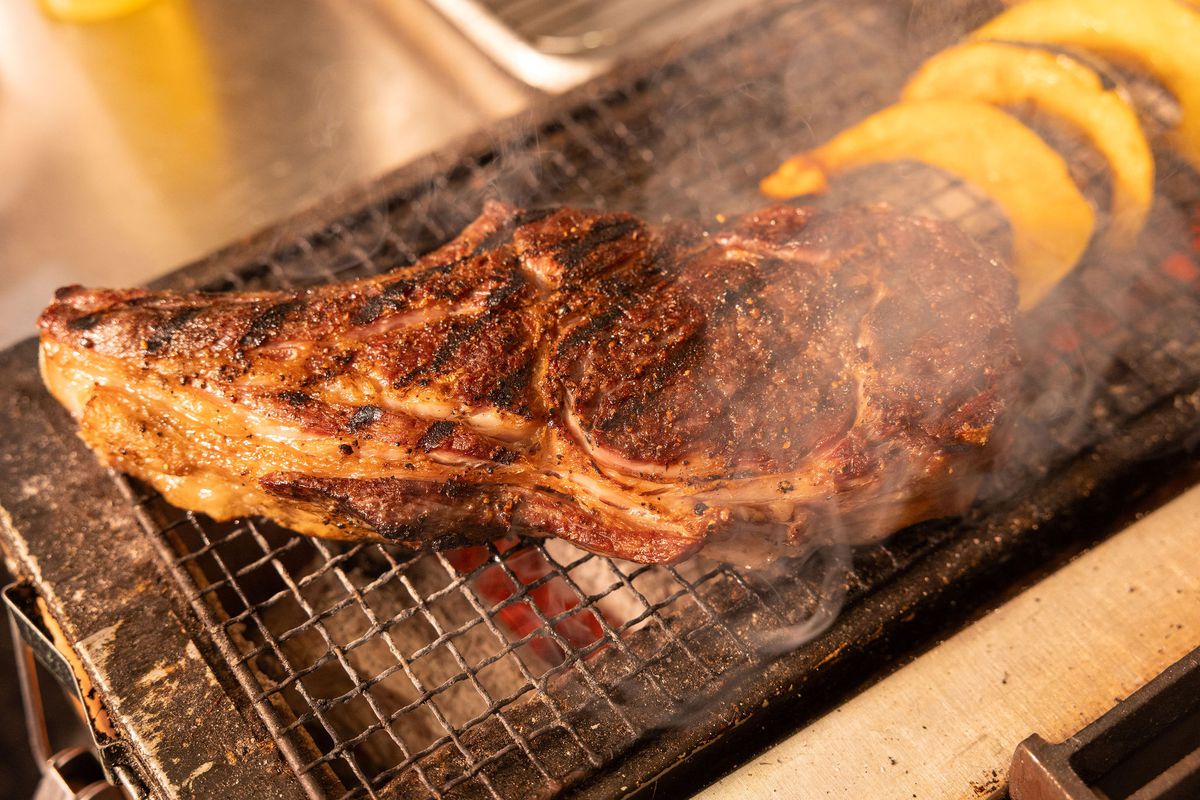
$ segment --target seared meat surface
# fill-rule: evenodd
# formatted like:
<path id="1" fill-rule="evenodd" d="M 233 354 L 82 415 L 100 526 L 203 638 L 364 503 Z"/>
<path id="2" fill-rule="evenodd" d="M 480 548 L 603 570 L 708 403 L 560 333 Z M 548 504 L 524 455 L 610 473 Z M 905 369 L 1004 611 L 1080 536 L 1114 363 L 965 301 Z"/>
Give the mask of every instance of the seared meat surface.
<path id="1" fill-rule="evenodd" d="M 153 484 L 172 503 L 222 519 L 261 513 L 305 534 L 385 540 L 412 547 L 473 541 L 514 532 L 558 536 L 595 552 L 647 563 L 673 562 L 697 551 L 746 563 L 785 553 L 835 526 L 851 541 L 871 541 L 921 519 L 958 513 L 970 502 L 1015 380 L 1014 283 L 1006 269 L 983 255 L 954 227 L 873 207 L 833 211 L 786 207 L 765 209 L 710 231 L 683 224 L 655 228 L 628 214 L 516 209 L 493 202 L 458 238 L 411 266 L 378 277 L 301 291 L 225 294 L 65 288 L 41 315 L 43 373 L 48 387 L 78 420 L 84 440 L 108 463 Z"/>

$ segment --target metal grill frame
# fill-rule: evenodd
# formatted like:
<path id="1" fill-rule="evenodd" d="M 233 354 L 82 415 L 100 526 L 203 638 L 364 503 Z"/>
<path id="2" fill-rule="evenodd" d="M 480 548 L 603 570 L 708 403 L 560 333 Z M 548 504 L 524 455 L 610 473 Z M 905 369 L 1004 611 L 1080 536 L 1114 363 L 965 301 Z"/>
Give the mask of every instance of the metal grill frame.
<path id="1" fill-rule="evenodd" d="M 960 526 L 927 525 L 858 555 L 848 606 L 826 634 L 798 651 L 761 662 L 720 613 L 706 611 L 712 627 L 724 625 L 750 675 L 710 696 L 708 709 L 688 713 L 686 725 L 648 731 L 591 676 L 589 681 L 627 737 L 615 753 L 587 743 L 548 690 L 550 682 L 570 669 L 586 675 L 594 649 L 577 652 L 554 630 L 561 617 L 540 616 L 541 630 L 572 656 L 561 668 L 526 677 L 552 720 L 525 733 L 502 713 L 516 698 L 488 698 L 487 716 L 498 720 L 511 742 L 477 759 L 455 726 L 423 755 L 440 748 L 467 761 L 463 779 L 440 783 L 417 767 L 413 787 L 431 794 L 469 788 L 500 795 L 486 769 L 516 751 L 537 768 L 542 793 L 566 790 L 592 798 L 654 792 L 691 787 L 822 709 L 924 637 L 961 621 L 961 613 L 950 611 L 965 598 L 1010 585 L 1021 575 L 1098 537 L 1111 527 L 1113 514 L 1182 459 L 1196 442 L 1197 376 L 1187 366 L 1189 351 L 1134 358 L 1102 337 L 1087 336 L 1081 343 L 1137 380 L 1106 427 L 1093 424 L 1061 432 L 1060 449 L 1075 458 L 1045 466 L 1018 502 L 976 508 Z M 72 592 L 98 588 L 93 571 L 76 563 L 54 574 L 55 544 L 45 519 L 90 527 L 66 502 L 73 497 L 123 506 L 99 519 L 101 531 L 119 530 L 124 549 L 140 557 L 113 572 L 165 583 L 166 607 L 179 624 L 167 637 L 145 618 L 146 635 L 179 640 L 181 670 L 213 678 L 206 692 L 232 707 L 229 729 L 255 742 L 278 743 L 306 793 L 326 790 L 315 774 L 354 742 L 311 761 L 286 735 L 298 727 L 271 702 L 250 662 L 270 649 L 281 658 L 279 635 L 263 628 L 263 644 L 249 654 L 231 638 L 208 597 L 223 587 L 241 593 L 238 572 L 271 567 L 329 644 L 328 660 L 337 660 L 360 687 L 376 675 L 362 679 L 303 597 L 304 586 L 281 561 L 292 548 L 314 548 L 323 560 L 320 572 L 334 575 L 357 606 L 370 588 L 356 585 L 342 567 L 371 544 L 341 550 L 320 541 L 291 538 L 277 545 L 251 520 L 216 539 L 190 514 L 172 523 L 200 538 L 181 559 L 153 498 L 123 479 L 112 482 L 70 436 L 70 426 L 32 377 L 30 345 L 5 353 L 0 368 L 18 378 L 18 385 L 3 397 L 5 418 L 30 421 L 72 453 L 66 469 L 84 476 L 56 494 L 19 498 L 8 487 L 29 479 L 33 455 L 0 461 L 1 500 L 12 518 L 5 537 L 10 563 L 37 580 L 92 667 L 135 743 L 132 755 L 152 764 L 147 779 L 169 792 L 191 773 L 167 774 L 168 745 L 137 745 L 136 729 L 146 718 L 120 713 L 139 676 L 133 668 L 109 664 L 111 653 L 93 642 L 100 621 L 119 611 L 142 618 L 156 603 L 106 586 L 124 600 L 81 610 Z M 403 261 L 450 236 L 464 220 L 436 211 L 437 198 L 502 182 L 517 200 L 543 192 L 541 158 L 576 184 L 570 199 L 619 197 L 632 164 L 613 155 L 650 152 L 621 105 L 652 85 L 702 104 L 714 125 L 744 110 L 674 61 L 631 65 L 594 84 L 353 193 L 321 206 L 161 280 L 157 285 L 235 287 L 353 275 L 384 251 Z M 227 568 L 224 586 L 198 585 L 189 564 L 212 555 L 238 536 L 262 551 L 247 566 Z M 537 739 L 554 729 L 572 735 L 586 765 L 568 775 L 554 774 L 535 753 Z M 696 586 L 723 577 L 741 583 L 748 596 L 774 611 L 745 574 L 718 566 L 690 580 L 674 569 L 681 596 L 703 600 Z M 755 176 L 786 153 L 751 139 L 742 151 L 728 154 L 727 162 L 744 161 L 745 176 Z M 438 598 L 409 588 L 413 615 L 428 618 L 436 636 L 429 649 L 453 643 L 461 631 L 442 628 L 429 608 Z M 1196 320 L 1196 305 L 1162 285 L 1145 288 L 1144 306 L 1173 298 L 1178 320 Z M 735 32 L 698 45 L 700 57 L 787 11 L 778 2 Z M 1103 292 L 1119 275 L 1090 269 L 1075 282 L 1094 281 L 1104 302 L 1124 302 L 1132 295 Z M 472 598 L 479 622 L 504 641 L 487 600 Z M 539 152 L 539 142 L 559 136 L 578 146 L 576 153 Z M 1071 355 L 1049 350 L 1045 367 L 1078 371 Z M 386 231 L 382 239 L 365 244 L 355 239 L 372 218 Z M 648 621 L 678 640 L 657 612 L 666 608 L 643 599 Z M 404 565 L 379 547 L 388 580 L 397 579 Z M 308 696 L 313 721 L 329 730 L 325 704 Z M 477 572 L 452 578 L 445 589 L 470 595 L 471 579 Z M 692 184 L 683 181 L 685 204 L 710 212 Z M 478 669 L 451 647 L 465 678 L 478 686 Z M 104 554 L 96 538 L 72 542 L 85 557 Z M 357 781 L 377 784 L 395 776 L 361 774 L 350 759 L 347 768 Z M 620 651 L 626 639 L 600 617 L 608 643 Z M 245 614 L 233 620 L 263 626 L 244 593 Z M 666 129 L 653 146 L 680 153 Z M 1047 319 L 1025 329 L 1034 341 L 1047 334 Z M 507 571 L 520 590 L 508 603 L 522 602 L 532 590 Z M 345 245 L 331 263 L 322 249 L 334 239 Z M 831 117 L 860 99 L 833 98 Z M 189 661 L 188 646 L 204 654 L 207 670 Z M 438 693 L 409 674 L 425 701 Z M 686 756 L 720 742 L 700 764 Z M 617 579 L 632 590 L 642 567 Z M 248 700 L 259 719 L 237 719 Z M 556 564 L 555 573 L 568 579 L 574 564 Z M 492 563 L 506 570 L 504 555 L 492 547 Z M 397 670 L 409 672 L 405 658 L 396 652 Z M 63 470 L 49 464 L 43 474 L 61 477 Z M 455 573 L 442 554 L 436 557 L 448 575 Z M 406 759 L 421 758 L 396 740 Z M 749 202 L 750 192 L 721 202 Z M 266 756 L 257 775 L 272 774 Z M 513 160 L 516 170 L 495 168 Z"/>
<path id="2" fill-rule="evenodd" d="M 625 37 L 635 34 L 639 26 L 653 23 L 681 10 L 685 0 L 657 0 L 639 9 L 632 19 L 627 18 L 629 8 L 620 9 L 614 14 L 602 0 L 569 0 L 559 3 L 524 0 L 475 0 L 480 11 L 491 15 L 520 38 L 543 52 L 571 56 L 612 47 Z M 610 20 L 605 24 L 595 24 L 606 17 Z"/>

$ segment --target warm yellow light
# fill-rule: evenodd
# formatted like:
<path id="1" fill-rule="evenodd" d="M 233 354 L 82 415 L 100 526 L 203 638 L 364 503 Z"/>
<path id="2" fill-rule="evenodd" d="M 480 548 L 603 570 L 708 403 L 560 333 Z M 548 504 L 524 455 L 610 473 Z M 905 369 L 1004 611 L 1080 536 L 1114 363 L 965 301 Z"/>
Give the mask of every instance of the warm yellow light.
<path id="1" fill-rule="evenodd" d="M 48 16 L 61 21 L 80 23 L 104 21 L 128 14 L 150 5 L 154 0 L 40 0 L 41 7 Z"/>

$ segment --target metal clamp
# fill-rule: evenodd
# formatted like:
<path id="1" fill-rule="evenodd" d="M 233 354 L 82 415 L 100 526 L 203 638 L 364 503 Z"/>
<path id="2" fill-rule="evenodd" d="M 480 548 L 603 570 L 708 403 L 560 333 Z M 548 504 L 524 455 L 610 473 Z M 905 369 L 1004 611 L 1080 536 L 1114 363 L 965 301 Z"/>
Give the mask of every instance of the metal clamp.
<path id="1" fill-rule="evenodd" d="M 29 582 L 16 582 L 4 588 L 2 594 L 9 616 L 26 723 L 32 750 L 44 776 L 34 800 L 58 800 L 63 797 L 81 800 L 116 800 L 120 798 L 145 798 L 149 795 L 131 767 L 119 757 L 122 750 L 120 741 L 107 733 L 93 712 L 94 700 L 90 702 L 78 675 L 67 656 L 56 646 L 43 618 L 45 613 L 38 606 L 38 592 Z M 76 703 L 91 735 L 96 750 L 74 747 L 54 752 L 45 719 L 37 664 L 41 664 Z"/>
<path id="2" fill-rule="evenodd" d="M 1200 648 L 1190 653 L 1083 730 L 1059 744 L 1052 744 L 1036 734 L 1021 742 L 1016 749 L 1009 774 L 1009 793 L 1013 800 L 1099 800 L 1106 797 L 1126 797 L 1132 800 L 1182 800 L 1200 797 Z"/>

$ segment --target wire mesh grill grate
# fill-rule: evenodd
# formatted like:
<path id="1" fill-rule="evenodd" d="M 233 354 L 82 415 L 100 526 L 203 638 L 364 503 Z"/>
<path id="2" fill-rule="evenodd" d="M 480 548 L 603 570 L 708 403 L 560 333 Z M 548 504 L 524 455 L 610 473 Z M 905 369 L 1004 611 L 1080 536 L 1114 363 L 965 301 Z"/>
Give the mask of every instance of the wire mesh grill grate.
<path id="1" fill-rule="evenodd" d="M 590 770 L 610 763 L 642 737 L 718 696 L 762 660 L 763 631 L 802 624 L 822 607 L 822 565 L 817 558 L 768 576 L 698 559 L 668 569 L 620 563 L 553 541 L 520 541 L 403 558 L 378 545 L 333 543 L 296 536 L 258 519 L 221 524 L 173 508 L 138 486 L 131 486 L 143 525 L 165 545 L 197 612 L 237 679 L 313 795 L 522 797 L 554 793 Z M 925 36 L 906 10 L 883 2 L 811 2 L 758 21 L 453 167 L 428 184 L 356 211 L 279 247 L 269 258 L 239 267 L 211 289 L 236 289 L 308 285 L 378 273 L 411 262 L 470 221 L 488 195 L 519 204 L 562 203 L 634 210 L 651 219 L 709 218 L 758 206 L 756 181 L 784 157 L 893 100 L 904 76 L 929 52 L 996 10 L 989 5 L 965 4 L 952 25 Z M 1197 381 L 1199 314 L 1195 279 L 1160 269 L 1161 260 L 1189 236 L 1183 210 L 1195 205 L 1195 183 L 1164 184 L 1144 252 L 1116 263 L 1095 254 L 1045 305 L 1023 321 L 1021 334 L 1027 359 L 1025 402 L 1015 422 L 1014 447 L 985 493 L 998 498 L 1042 477 L 1132 417 Z M 980 194 L 945 175 L 910 164 L 852 175 L 829 200 L 870 199 L 956 222 L 989 246 L 1005 248 L 1008 229 Z M 955 530 L 932 525 L 858 553 L 842 587 L 850 602 L 897 577 Z M 1072 164 L 1093 199 L 1107 191 L 1096 155 L 1083 152 Z"/>

